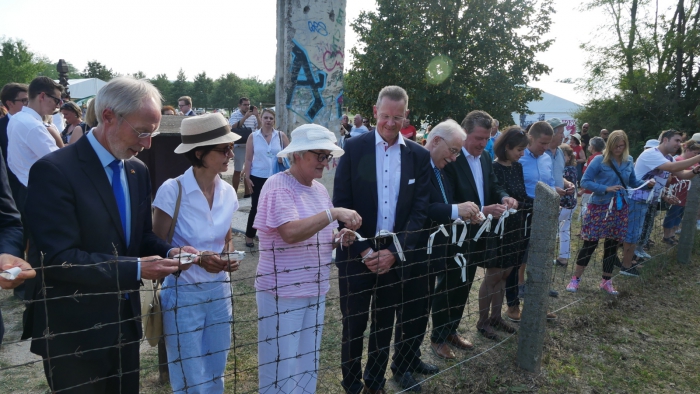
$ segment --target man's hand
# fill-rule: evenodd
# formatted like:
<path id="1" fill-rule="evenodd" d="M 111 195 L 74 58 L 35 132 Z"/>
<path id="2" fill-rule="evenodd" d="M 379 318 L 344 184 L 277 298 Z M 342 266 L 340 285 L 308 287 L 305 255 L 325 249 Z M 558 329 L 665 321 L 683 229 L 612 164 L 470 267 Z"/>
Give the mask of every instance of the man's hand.
<path id="1" fill-rule="evenodd" d="M 391 267 L 395 262 L 395 258 L 390 250 L 385 249 L 378 252 L 374 253 L 364 260 L 367 267 L 373 272 L 381 275 L 387 273 Z"/>
<path id="2" fill-rule="evenodd" d="M 500 204 L 493 204 L 488 206 L 484 206 L 482 211 L 485 216 L 487 216 L 491 214 L 493 218 L 500 218 L 500 217 L 506 209 L 506 205 Z"/>
<path id="3" fill-rule="evenodd" d="M 181 269 L 188 269 L 190 264 L 181 265 L 178 261 L 171 259 L 164 259 L 159 256 L 149 256 L 141 258 L 141 278 L 143 279 L 158 280 L 176 272 Z"/>
<path id="4" fill-rule="evenodd" d="M 169 258 L 173 258 L 179 254 L 185 253 L 189 253 L 197 255 L 200 254 L 198 250 L 191 246 L 184 246 L 180 248 L 174 248 L 169 251 Z M 180 269 L 181 270 L 187 270 L 190 268 L 191 264 L 181 264 Z M 200 257 L 197 257 L 193 263 L 197 263 L 197 259 Z M 179 259 L 174 259 L 177 260 Z"/>
<path id="5" fill-rule="evenodd" d="M 505 197 L 502 199 L 502 203 L 508 208 L 506 209 L 516 209 L 518 208 L 518 204 L 517 200 L 511 197 Z"/>
<path id="6" fill-rule="evenodd" d="M 36 272 L 32 268 L 30 264 L 19 258 L 8 254 L 0 254 L 0 271 L 5 271 L 15 267 L 17 267 L 22 270 L 14 280 L 10 280 L 0 277 L 0 288 L 5 289 L 13 289 L 22 284 L 25 280 L 34 278 L 36 276 Z"/>
<path id="7" fill-rule="evenodd" d="M 457 205 L 458 211 L 458 215 L 465 220 L 470 220 L 478 215 L 479 209 L 477 205 L 472 202 L 468 201 Z"/>
<path id="8" fill-rule="evenodd" d="M 564 190 L 564 189 L 557 187 L 555 187 L 555 190 L 559 196 L 563 197 L 563 196 L 567 195 L 567 191 Z"/>

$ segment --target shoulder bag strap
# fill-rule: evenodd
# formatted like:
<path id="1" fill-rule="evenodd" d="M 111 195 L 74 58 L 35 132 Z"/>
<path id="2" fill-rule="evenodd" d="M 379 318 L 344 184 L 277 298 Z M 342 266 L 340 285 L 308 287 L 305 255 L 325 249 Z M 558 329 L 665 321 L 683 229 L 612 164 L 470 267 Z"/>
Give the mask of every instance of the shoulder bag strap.
<path id="1" fill-rule="evenodd" d="M 623 187 L 626 189 L 627 189 L 626 183 L 624 181 L 619 171 L 615 168 L 614 164 L 615 163 L 611 160 L 609 164 L 610 166 L 616 174 L 621 182 Z"/>
<path id="2" fill-rule="evenodd" d="M 174 234 L 174 232 L 177 220 L 181 203 L 182 193 L 182 186 L 179 180 L 175 179 L 178 185 L 178 195 L 174 212 L 170 228 L 168 233 L 168 237 L 167 242 L 171 244 Z"/>

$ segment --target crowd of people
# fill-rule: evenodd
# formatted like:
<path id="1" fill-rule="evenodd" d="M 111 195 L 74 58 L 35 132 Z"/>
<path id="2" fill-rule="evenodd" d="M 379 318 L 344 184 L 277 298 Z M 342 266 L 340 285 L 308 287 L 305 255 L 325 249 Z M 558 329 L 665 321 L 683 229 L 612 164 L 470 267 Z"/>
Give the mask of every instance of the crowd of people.
<path id="1" fill-rule="evenodd" d="M 342 318 L 341 383 L 346 393 L 385 393 L 387 366 L 400 388 L 418 393 L 422 386 L 415 376 L 437 374 L 439 367 L 422 359 L 421 346 L 431 321 L 430 349 L 439 359 L 456 359 L 458 352 L 475 348 L 461 329 L 478 266 L 486 271 L 478 292 L 479 315 L 474 330 L 489 340 L 500 341 L 503 333 L 515 333 L 523 312 L 519 306 L 526 293 L 525 278 L 536 185 L 542 182 L 560 195 L 557 265 L 566 266 L 574 254 L 576 264 L 567 292 L 575 292 L 601 238 L 604 244 L 600 290 L 614 296 L 613 273 L 616 265 L 622 275 L 639 276 L 644 249 L 661 202 L 668 203 L 662 242 L 674 245 L 690 181 L 700 170 L 700 133 L 681 144 L 682 133 L 665 129 L 634 162 L 629 153 L 630 141 L 622 129 L 591 138 L 585 123 L 581 134 L 566 135 L 564 122 L 556 118 L 503 129 L 485 110 L 470 111 L 459 124 L 450 118 L 432 127 L 423 146 L 415 141 L 418 132 L 409 122 L 409 96 L 400 86 L 383 87 L 372 110 L 375 127 L 361 114 L 343 117 L 339 136 L 320 125 L 302 125 L 288 136 L 276 129 L 274 110 L 255 108 L 244 96 L 228 121 L 218 113 L 186 117 L 180 126 L 181 144 L 174 150 L 192 164 L 185 173 L 160 185 L 153 199 L 147 167 L 134 156 L 152 144 L 163 115 L 176 109 L 162 106 L 162 95 L 147 81 L 118 76 L 100 90 L 83 121 L 79 108 L 62 99 L 63 86 L 40 76 L 27 85 L 9 84 L 2 91 L 2 102 L 10 115 L 0 119 L 0 141 L 4 160 L 0 160 L 0 269 L 22 268 L 15 279 L 0 278 L 1 288 L 15 288 L 26 281 L 23 339 L 31 339 L 30 351 L 42 357 L 49 388 L 69 392 L 139 392 L 139 339 L 143 336 L 139 290 L 142 280 L 162 281 L 163 330 L 171 386 L 174 392 L 223 392 L 233 318 L 230 279 L 240 266 L 229 223 L 238 207 L 237 189 L 242 176 L 252 203 L 244 241 L 259 252 L 255 282 L 258 322 L 258 375 L 260 392 L 316 392 L 327 293 L 330 288 L 334 250 Z M 68 123 L 63 138 L 56 139 L 44 120 L 60 110 Z M 338 158 L 332 198 L 318 181 L 333 158 Z M 573 253 L 571 227 L 580 219 L 583 247 Z M 191 98 L 184 96 L 178 101 L 179 111 L 193 116 Z M 219 178 L 233 160 L 235 173 L 232 186 Z M 583 202 L 580 216 L 573 216 L 579 196 Z"/>

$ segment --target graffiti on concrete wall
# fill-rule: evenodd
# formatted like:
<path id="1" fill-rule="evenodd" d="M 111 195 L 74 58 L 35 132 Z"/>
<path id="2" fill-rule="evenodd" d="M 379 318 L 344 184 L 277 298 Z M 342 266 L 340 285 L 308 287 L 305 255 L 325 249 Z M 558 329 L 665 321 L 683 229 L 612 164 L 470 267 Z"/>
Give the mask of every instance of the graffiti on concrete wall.
<path id="1" fill-rule="evenodd" d="M 322 93 L 326 85 L 327 73 L 321 70 L 314 71 L 306 50 L 295 40 L 293 40 L 292 55 L 292 63 L 290 71 L 290 79 L 292 83 L 291 91 L 287 96 L 287 107 L 292 108 L 294 97 L 300 89 L 304 90 L 308 89 L 311 95 L 310 103 L 305 115 L 313 121 L 318 113 L 324 106 Z"/>

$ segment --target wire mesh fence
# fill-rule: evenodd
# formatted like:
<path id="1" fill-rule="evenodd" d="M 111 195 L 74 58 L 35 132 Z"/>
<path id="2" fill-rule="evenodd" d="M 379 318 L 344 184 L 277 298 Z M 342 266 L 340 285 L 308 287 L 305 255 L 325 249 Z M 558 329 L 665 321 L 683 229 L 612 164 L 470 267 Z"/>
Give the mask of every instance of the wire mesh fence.
<path id="1" fill-rule="evenodd" d="M 576 276 L 586 240 L 582 239 L 582 202 L 579 198 L 576 207 L 561 214 L 557 206 L 541 207 L 550 210 L 546 216 L 539 210 L 522 212 L 531 221 L 518 229 L 503 225 L 517 215 L 500 220 L 493 218 L 478 224 L 478 237 L 466 238 L 465 223 L 423 229 L 419 249 L 403 251 L 405 262 L 399 257 L 390 271 L 380 274 L 347 266 L 365 266 L 360 256 L 338 267 L 332 256 L 321 253 L 324 245 L 316 236 L 294 247 L 316 252 L 315 261 L 287 261 L 291 248 L 258 249 L 246 256 L 239 271 L 227 273 L 225 280 L 186 283 L 174 275 L 166 279 L 160 294 L 167 358 L 170 381 L 162 387 L 163 392 L 211 392 L 258 393 L 353 392 L 370 383 L 394 393 L 416 389 L 393 381 L 394 371 L 412 373 L 418 383 L 459 380 L 460 366 L 502 350 L 503 344 L 520 337 L 518 360 L 522 368 L 521 351 L 541 359 L 542 345 L 532 341 L 545 330 L 546 313 L 555 314 L 593 297 L 616 297 L 605 285 L 604 267 L 623 265 L 622 242 L 600 242 L 574 288 L 570 285 Z M 78 317 L 82 305 L 94 302 L 117 302 L 117 321 L 62 333 L 50 319 L 33 342 L 50 350 L 65 337 L 117 328 L 114 346 L 93 349 L 87 344 L 71 351 L 60 350 L 25 362 L 0 363 L 0 382 L 40 364 L 58 372 L 75 357 L 103 362 L 95 355 L 114 350 L 121 364 L 121 349 L 141 348 L 141 364 L 122 363 L 118 374 L 98 377 L 55 392 L 70 392 L 102 380 L 118 383 L 127 376 L 143 376 L 157 372 L 160 365 L 144 352 L 149 345 L 133 331 L 142 324 L 141 316 L 132 311 L 128 298 L 146 296 L 147 290 L 117 290 L 59 295 L 46 282 L 77 269 L 119 270 L 114 260 L 76 268 L 70 264 L 37 267 L 41 298 L 28 302 L 47 316 L 54 300 L 62 299 L 74 300 Z M 636 225 L 641 231 L 639 243 L 635 245 L 635 268 L 642 273 L 638 278 L 620 276 L 620 267 L 613 268 L 612 284 L 625 282 L 622 297 L 641 291 L 650 274 L 668 265 L 681 231 L 694 237 L 698 207 L 687 207 L 683 224 L 679 227 L 683 213 L 656 200 L 644 202 L 647 210 Z M 511 270 L 519 274 L 520 262 L 528 264 L 523 273 L 508 283 L 505 272 L 497 271 L 498 278 L 489 278 L 488 259 L 518 259 L 529 237 L 529 250 L 522 261 L 513 262 Z M 452 359 L 446 361 L 433 344 L 440 342 L 442 329 L 472 340 L 474 347 L 449 342 Z M 256 270 L 258 258 L 266 253 L 273 260 L 273 272 L 263 275 Z M 366 237 L 381 249 L 394 242 L 392 237 Z M 10 337 L 2 344 L 5 352 L 27 341 Z M 491 328 L 484 330 L 484 308 L 491 309 Z M 484 252 L 473 250 L 476 238 L 489 245 Z M 514 309 L 524 298 L 524 307 L 517 306 L 522 318 L 509 320 Z M 299 289 L 311 290 L 311 296 L 287 296 Z M 420 361 L 438 366 L 439 371 L 424 371 Z M 698 188 L 692 188 L 688 201 L 695 203 Z M 22 391 L 41 392 L 47 387 L 31 387 Z M 369 312 L 364 312 L 356 305 L 370 305 Z M 459 306 L 458 292 L 467 299 Z M 452 286 L 439 286 L 449 278 Z M 445 257 L 435 257 L 441 247 Z M 363 283 L 360 291 L 353 283 Z"/>

